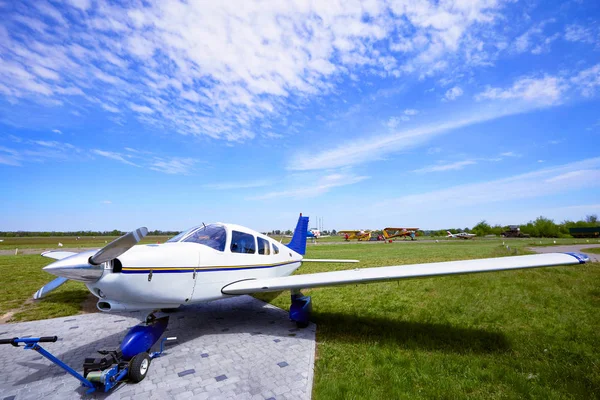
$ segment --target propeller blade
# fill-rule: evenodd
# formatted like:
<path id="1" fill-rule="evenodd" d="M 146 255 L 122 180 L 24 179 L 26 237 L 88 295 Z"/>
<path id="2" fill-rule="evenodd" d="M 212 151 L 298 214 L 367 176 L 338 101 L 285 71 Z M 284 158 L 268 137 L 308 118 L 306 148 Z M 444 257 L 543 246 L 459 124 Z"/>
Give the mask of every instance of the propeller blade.
<path id="1" fill-rule="evenodd" d="M 35 299 L 40 299 L 44 297 L 49 293 L 59 287 L 63 284 L 68 281 L 68 279 L 63 277 L 58 277 L 41 288 L 33 295 L 34 300 Z"/>
<path id="2" fill-rule="evenodd" d="M 98 265 L 116 258 L 127 251 L 136 244 L 144 237 L 148 234 L 148 229 L 145 227 L 141 227 L 116 239 L 95 253 L 88 261 L 93 265 Z"/>

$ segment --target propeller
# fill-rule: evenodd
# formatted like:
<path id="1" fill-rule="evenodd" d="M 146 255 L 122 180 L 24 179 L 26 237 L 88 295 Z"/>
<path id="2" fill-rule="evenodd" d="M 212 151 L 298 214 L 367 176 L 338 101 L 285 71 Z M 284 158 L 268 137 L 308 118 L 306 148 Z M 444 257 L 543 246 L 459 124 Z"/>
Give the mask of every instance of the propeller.
<path id="1" fill-rule="evenodd" d="M 68 279 L 63 277 L 58 277 L 41 288 L 33 295 L 33 299 L 36 299 L 34 300 L 40 299 L 44 297 L 49 293 L 68 281 Z"/>
<path id="2" fill-rule="evenodd" d="M 148 234 L 148 229 L 145 227 L 141 227 L 116 239 L 95 253 L 89 260 L 90 264 L 94 265 L 98 265 L 116 258 L 128 250 L 139 242 L 144 237 Z"/>
<path id="3" fill-rule="evenodd" d="M 58 260 L 42 269 L 59 277 L 50 282 L 37 291 L 32 298 L 36 299 L 40 299 L 63 284 L 69 279 L 90 283 L 96 282 L 102 276 L 104 269 L 101 264 L 112 260 L 118 257 L 127 251 L 135 245 L 144 237 L 149 233 L 146 227 L 141 227 L 116 239 L 98 251 L 89 251 L 81 253 L 73 253 L 60 251 L 52 252 L 46 252 L 41 255 Z"/>

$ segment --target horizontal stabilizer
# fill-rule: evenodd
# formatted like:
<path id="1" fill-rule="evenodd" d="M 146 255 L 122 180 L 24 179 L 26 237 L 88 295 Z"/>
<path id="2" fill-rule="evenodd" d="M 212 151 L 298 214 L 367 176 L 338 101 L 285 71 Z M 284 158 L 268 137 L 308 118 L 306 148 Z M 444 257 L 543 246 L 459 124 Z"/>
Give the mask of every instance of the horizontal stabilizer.
<path id="1" fill-rule="evenodd" d="M 234 282 L 222 288 L 222 293 L 230 295 L 252 294 L 250 293 L 279 291 L 289 289 L 304 289 L 328 286 L 417 278 L 484 272 L 491 272 L 505 270 L 579 264 L 586 262 L 590 259 L 583 254 L 555 253 L 543 254 L 444 262 L 393 266 L 348 270 L 270 278 L 252 279 Z"/>

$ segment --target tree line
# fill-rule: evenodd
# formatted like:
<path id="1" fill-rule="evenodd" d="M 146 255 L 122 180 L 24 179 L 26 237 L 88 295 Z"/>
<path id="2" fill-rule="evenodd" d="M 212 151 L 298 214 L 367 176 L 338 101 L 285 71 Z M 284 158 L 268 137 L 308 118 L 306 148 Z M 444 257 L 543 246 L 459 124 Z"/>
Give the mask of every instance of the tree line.
<path id="1" fill-rule="evenodd" d="M 121 236 L 128 232 L 117 230 L 113 230 L 111 231 L 68 231 L 64 232 L 52 231 L 0 231 L 0 237 L 58 237 L 75 236 L 79 237 L 100 236 Z M 149 231 L 148 236 L 176 236 L 180 231 L 169 231 L 155 230 L 153 231 Z"/>
<path id="2" fill-rule="evenodd" d="M 590 227 L 595 227 L 600 226 L 597 214 L 588 215 L 582 220 L 574 221 L 566 220 L 560 223 L 556 223 L 551 219 L 541 216 L 525 224 L 517 225 L 523 234 L 529 235 L 532 237 L 570 237 L 569 228 Z M 51 237 L 76 236 L 80 237 L 99 236 L 120 236 L 128 232 L 118 230 L 110 231 L 69 231 L 65 232 L 49 231 L 37 232 L 39 231 L 0 231 L 0 237 Z M 473 233 L 479 236 L 495 235 L 499 236 L 504 232 L 509 230 L 509 226 L 496 225 L 492 226 L 483 220 L 472 228 L 452 228 L 437 230 L 418 231 L 418 236 L 446 236 L 448 231 L 454 234 L 462 232 Z M 169 231 L 155 230 L 149 232 L 148 236 L 174 236 L 178 234 L 178 231 Z M 292 235 L 292 230 L 275 230 L 267 233 L 271 235 Z M 321 234 L 326 235 L 337 235 L 336 229 L 329 231 L 322 231 Z M 372 234 L 381 234 L 380 230 L 373 230 Z"/>
<path id="3" fill-rule="evenodd" d="M 595 227 L 600 226 L 597 215 L 588 215 L 582 220 L 574 221 L 566 220 L 560 223 L 556 223 L 551 219 L 541 216 L 532 221 L 530 221 L 526 224 L 517 225 L 523 234 L 529 235 L 532 237 L 550 237 L 554 238 L 565 237 L 570 237 L 569 230 L 571 228 Z M 448 231 L 454 234 L 462 232 L 473 233 L 479 236 L 495 235 L 499 236 L 504 232 L 509 230 L 509 226 L 496 225 L 492 226 L 483 220 L 472 228 L 456 229 L 450 229 L 426 232 L 432 236 L 446 236 Z"/>

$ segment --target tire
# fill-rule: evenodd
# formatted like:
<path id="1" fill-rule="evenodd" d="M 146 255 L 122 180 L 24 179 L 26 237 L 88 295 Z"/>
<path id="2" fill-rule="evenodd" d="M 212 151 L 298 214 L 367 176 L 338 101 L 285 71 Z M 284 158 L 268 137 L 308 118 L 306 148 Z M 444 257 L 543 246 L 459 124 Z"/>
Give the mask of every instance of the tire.
<path id="1" fill-rule="evenodd" d="M 137 383 L 144 379 L 148 372 L 151 360 L 149 355 L 145 352 L 140 353 L 133 357 L 129 364 L 129 371 L 128 376 L 130 381 Z"/>

